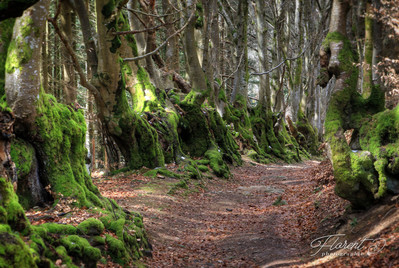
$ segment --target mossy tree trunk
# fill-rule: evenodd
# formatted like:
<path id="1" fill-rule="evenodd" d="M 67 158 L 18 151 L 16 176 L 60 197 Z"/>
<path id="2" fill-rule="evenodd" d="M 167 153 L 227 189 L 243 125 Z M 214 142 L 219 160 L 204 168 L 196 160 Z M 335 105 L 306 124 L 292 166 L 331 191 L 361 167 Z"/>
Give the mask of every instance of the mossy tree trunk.
<path id="1" fill-rule="evenodd" d="M 20 196 L 22 203 L 28 207 L 52 198 L 44 191 L 43 186 L 51 185 L 52 191 L 74 198 L 77 205 L 81 206 L 102 205 L 101 198 L 99 192 L 94 186 L 85 170 L 85 161 L 86 151 L 84 144 L 86 129 L 82 111 L 76 111 L 72 108 L 58 103 L 53 96 L 45 94 L 41 84 L 40 75 L 41 38 L 48 13 L 48 7 L 49 1 L 41 1 L 24 12 L 22 16 L 15 21 L 13 39 L 8 50 L 6 66 L 6 82 L 5 91 L 8 105 L 14 113 L 16 119 L 15 130 L 17 136 L 25 142 L 16 140 L 12 146 L 20 177 L 18 183 L 19 193 L 25 193 Z"/>
<path id="2" fill-rule="evenodd" d="M 371 1 L 366 0 L 366 4 L 365 27 L 364 55 L 363 71 L 363 75 L 362 94 L 364 98 L 370 97 L 372 89 L 372 80 L 373 48 L 373 21 L 371 11 L 372 13 L 371 6 Z"/>
<path id="3" fill-rule="evenodd" d="M 197 52 L 197 46 L 194 32 L 195 30 L 198 18 L 197 6 L 195 5 L 196 1 L 189 0 L 187 3 L 186 15 L 186 19 L 190 21 L 187 26 L 185 30 L 184 37 L 185 50 L 187 61 L 187 65 L 190 78 L 192 85 L 192 90 L 191 94 L 187 97 L 187 101 L 198 105 L 202 104 L 209 93 L 207 83 L 207 79 L 199 61 L 199 56 Z M 193 12 L 196 15 L 192 16 Z"/>
<path id="4" fill-rule="evenodd" d="M 390 184 L 395 185 L 392 179 L 396 172 L 396 158 L 397 153 L 396 146 L 397 136 L 392 134 L 396 129 L 396 123 L 395 110 L 391 111 L 380 112 L 384 107 L 384 99 L 383 94 L 377 86 L 371 85 L 370 95 L 366 100 L 357 93 L 358 68 L 356 67 L 357 57 L 353 51 L 350 42 L 346 36 L 346 16 L 349 6 L 348 2 L 338 0 L 333 2 L 332 14 L 329 33 L 323 43 L 321 51 L 321 59 L 322 67 L 329 77 L 335 75 L 337 80 L 328 106 L 325 125 L 325 137 L 328 143 L 329 155 L 333 165 L 336 182 L 336 194 L 350 201 L 356 207 L 366 207 L 386 194 Z M 353 133 L 349 142 L 344 139 L 347 130 Z"/>

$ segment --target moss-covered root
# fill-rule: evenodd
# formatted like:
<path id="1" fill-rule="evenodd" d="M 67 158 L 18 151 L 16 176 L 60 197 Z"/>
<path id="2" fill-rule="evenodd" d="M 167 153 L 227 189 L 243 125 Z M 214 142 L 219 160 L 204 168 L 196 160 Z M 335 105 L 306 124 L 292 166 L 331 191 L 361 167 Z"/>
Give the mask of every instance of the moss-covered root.
<path id="1" fill-rule="evenodd" d="M 219 177 L 228 179 L 231 175 L 229 168 L 223 159 L 222 153 L 221 153 L 220 149 L 214 148 L 210 148 L 205 154 L 205 158 L 209 160 L 209 164 L 214 174 Z"/>
<path id="2" fill-rule="evenodd" d="M 151 245 L 148 243 L 146 234 L 143 227 L 143 219 L 138 213 L 127 213 L 122 212 L 123 217 L 115 218 L 115 214 L 110 214 L 101 218 L 100 219 L 106 229 L 116 234 L 116 238 L 110 235 L 106 235 L 107 252 L 112 258 L 116 262 L 122 265 L 127 265 L 130 261 L 139 260 L 142 256 L 151 254 Z"/>

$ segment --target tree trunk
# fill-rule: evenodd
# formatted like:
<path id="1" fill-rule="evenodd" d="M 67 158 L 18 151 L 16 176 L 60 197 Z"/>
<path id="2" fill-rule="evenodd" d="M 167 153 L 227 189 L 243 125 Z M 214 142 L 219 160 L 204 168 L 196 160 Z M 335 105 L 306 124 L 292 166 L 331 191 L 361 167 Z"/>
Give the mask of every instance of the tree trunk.
<path id="1" fill-rule="evenodd" d="M 185 30 L 184 40 L 185 42 L 185 53 L 186 53 L 188 69 L 190 78 L 192 82 L 193 92 L 194 95 L 196 91 L 200 97 L 198 98 L 194 98 L 194 101 L 199 104 L 204 101 L 207 88 L 206 80 L 204 72 L 201 67 L 197 52 L 197 47 L 194 33 L 197 16 L 191 16 L 192 13 L 195 12 L 196 6 L 192 4 L 195 2 L 190 0 L 191 1 L 187 1 L 187 6 L 188 6 L 186 14 L 186 19 L 191 19 Z"/>
<path id="2" fill-rule="evenodd" d="M 240 1 L 238 6 L 237 15 L 238 22 L 237 29 L 237 37 L 235 38 L 235 42 L 237 45 L 237 61 L 238 67 L 237 71 L 234 76 L 233 87 L 230 100 L 231 103 L 235 103 L 237 99 L 237 96 L 239 96 L 239 102 L 246 107 L 246 105 L 248 94 L 247 90 L 248 76 L 248 53 L 247 38 L 248 16 L 248 1 Z"/>
<path id="3" fill-rule="evenodd" d="M 358 70 L 356 66 L 356 57 L 352 50 L 351 44 L 345 35 L 346 15 L 350 4 L 346 1 L 334 0 L 331 16 L 330 31 L 323 43 L 321 51 L 321 67 L 327 71 L 331 77 L 333 75 L 337 77 L 327 111 L 325 126 L 325 134 L 329 150 L 329 155 L 333 165 L 336 186 L 335 190 L 338 195 L 350 201 L 356 207 L 367 207 L 386 193 L 390 178 L 390 174 L 397 172 L 392 169 L 396 162 L 389 163 L 388 159 L 396 151 L 393 138 L 387 140 L 383 137 L 388 129 L 382 131 L 380 124 L 386 124 L 385 117 L 391 117 L 390 112 L 384 112 L 375 114 L 372 120 L 367 123 L 371 115 L 382 110 L 384 101 L 382 92 L 373 87 L 371 94 L 373 96 L 372 101 L 366 101 L 358 95 L 357 90 Z M 345 139 L 345 131 L 353 131 L 351 140 L 347 143 Z M 385 144 L 383 151 L 388 153 L 381 153 L 380 147 Z M 389 129 L 396 128 L 388 125 Z"/>
<path id="4" fill-rule="evenodd" d="M 63 89 L 64 103 L 68 105 L 72 105 L 72 107 L 75 102 L 77 97 L 77 88 L 75 76 L 75 72 L 73 64 L 69 54 L 68 53 L 66 48 L 63 45 L 61 48 L 61 53 L 63 76 L 63 82 L 62 80 Z M 75 43 L 72 28 L 74 15 L 72 14 L 72 10 L 69 5 L 65 0 L 61 5 L 60 22 L 61 20 L 60 27 L 61 31 L 71 44 Z"/>

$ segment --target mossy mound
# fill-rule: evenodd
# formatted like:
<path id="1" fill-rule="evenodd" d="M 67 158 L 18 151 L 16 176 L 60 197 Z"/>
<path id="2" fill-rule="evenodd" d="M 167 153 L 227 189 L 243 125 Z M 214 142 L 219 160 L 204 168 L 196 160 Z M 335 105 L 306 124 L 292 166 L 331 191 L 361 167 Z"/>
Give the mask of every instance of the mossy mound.
<path id="1" fill-rule="evenodd" d="M 80 223 L 77 227 L 78 232 L 85 235 L 90 235 L 90 236 L 94 235 L 98 235 L 102 234 L 104 230 L 104 226 L 102 222 L 99 220 L 94 218 L 90 218 Z"/>

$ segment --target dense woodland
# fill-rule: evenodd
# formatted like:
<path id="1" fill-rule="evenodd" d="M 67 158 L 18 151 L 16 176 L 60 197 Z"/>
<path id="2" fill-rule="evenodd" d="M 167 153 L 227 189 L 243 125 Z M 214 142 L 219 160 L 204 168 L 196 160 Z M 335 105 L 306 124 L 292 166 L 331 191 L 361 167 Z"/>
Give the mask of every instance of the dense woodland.
<path id="1" fill-rule="evenodd" d="M 353 208 L 366 209 L 390 194 L 399 194 L 399 113 L 398 106 L 399 7 L 397 1 L 381 0 L 294 0 L 187 0 L 57 0 L 1 0 L 0 5 L 0 82 L 1 106 L 0 169 L 0 267 L 52 267 L 60 264 L 94 267 L 100 261 L 112 261 L 121 265 L 133 265 L 151 250 L 140 214 L 122 209 L 115 201 L 102 196 L 89 175 L 92 170 L 102 169 L 109 173 L 139 170 L 150 174 L 180 178 L 182 182 L 206 179 L 214 176 L 230 180 L 232 168 L 242 165 L 244 157 L 258 163 L 294 163 L 316 158 L 328 157 L 333 165 L 336 195 L 351 202 Z M 85 209 L 100 216 L 85 220 L 76 226 L 51 223 L 33 226 L 25 215 L 27 209 L 47 206 L 54 210 L 60 206 Z M 164 166 L 174 162 L 179 168 L 177 173 Z"/>

